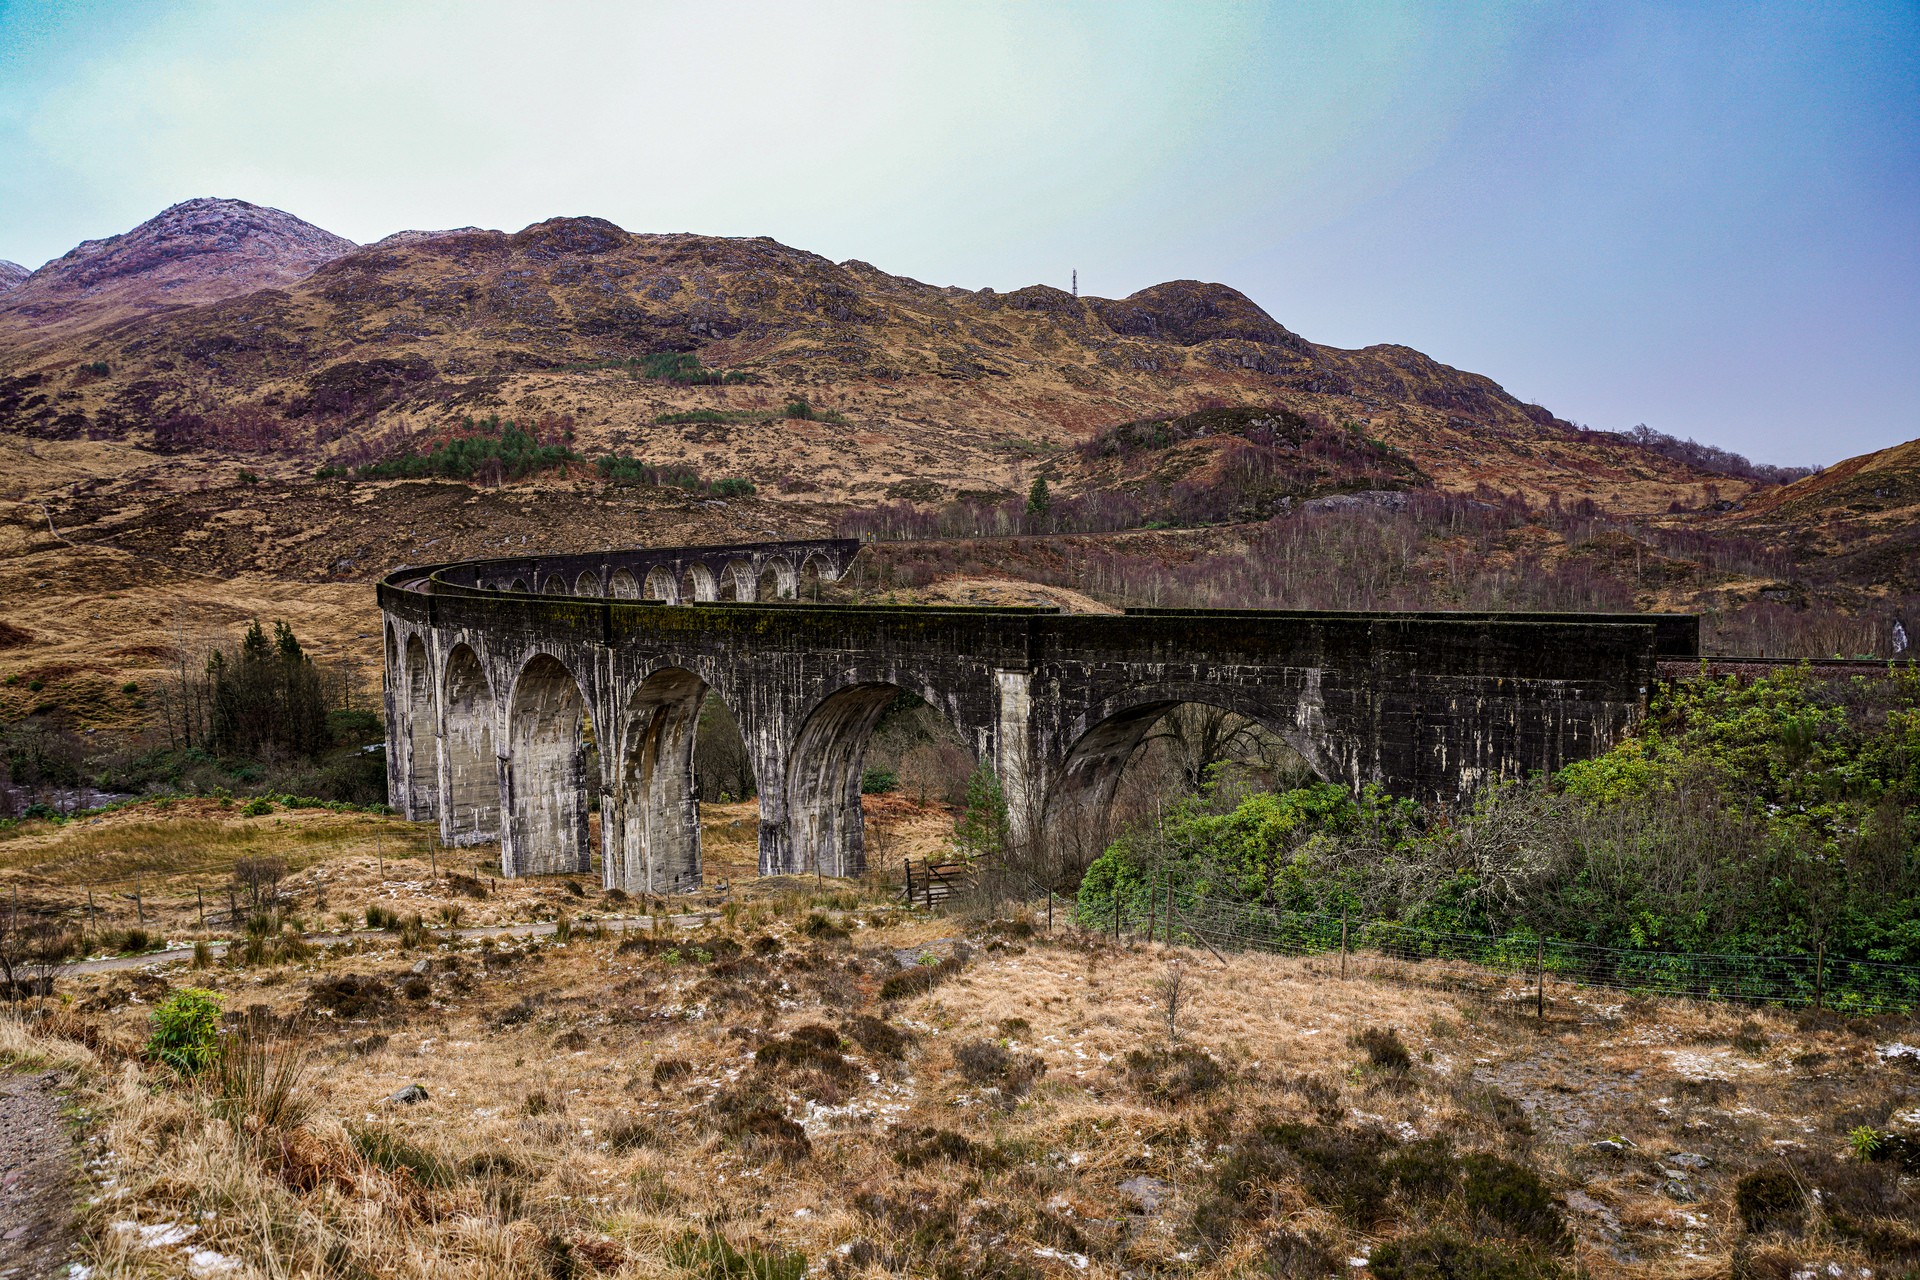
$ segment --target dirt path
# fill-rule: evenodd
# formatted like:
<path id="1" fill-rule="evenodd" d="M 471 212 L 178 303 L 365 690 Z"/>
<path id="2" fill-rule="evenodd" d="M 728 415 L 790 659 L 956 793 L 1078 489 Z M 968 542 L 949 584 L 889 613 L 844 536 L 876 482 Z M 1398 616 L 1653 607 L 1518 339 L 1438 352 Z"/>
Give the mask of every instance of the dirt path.
<path id="1" fill-rule="evenodd" d="M 49 1071 L 0 1077 L 0 1280 L 32 1280 L 65 1274 L 74 1242 L 74 1159 L 71 1140 L 59 1113 L 58 1075 Z"/>

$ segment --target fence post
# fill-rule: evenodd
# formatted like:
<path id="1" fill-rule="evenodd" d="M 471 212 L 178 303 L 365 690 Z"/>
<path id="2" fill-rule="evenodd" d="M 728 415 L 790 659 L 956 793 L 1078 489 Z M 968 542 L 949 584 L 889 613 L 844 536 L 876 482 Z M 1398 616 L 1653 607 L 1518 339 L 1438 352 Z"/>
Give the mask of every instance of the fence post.
<path id="1" fill-rule="evenodd" d="M 1158 897 L 1153 879 L 1150 877 L 1148 888 L 1149 915 L 1147 935 L 1147 940 L 1150 944 L 1154 941 L 1157 923 L 1156 914 Z"/>
<path id="2" fill-rule="evenodd" d="M 376 828 L 376 850 L 378 866 L 378 873 L 381 880 L 385 881 L 383 842 L 379 831 Z"/>
<path id="3" fill-rule="evenodd" d="M 88 900 L 87 904 L 89 932 L 94 933 L 98 932 L 93 888 L 90 883 L 87 887 Z"/>
<path id="4" fill-rule="evenodd" d="M 133 895 L 136 907 L 137 923 L 144 926 L 144 912 L 141 891 L 137 880 Z"/>
<path id="5" fill-rule="evenodd" d="M 1349 908 L 1343 904 L 1340 939 L 1340 975 L 1343 980 L 1347 977 L 1348 935 L 1348 918 Z"/>
<path id="6" fill-rule="evenodd" d="M 198 908 L 199 924 L 203 933 L 206 927 L 204 900 L 204 893 L 203 889 L 196 887 L 196 893 Z"/>
<path id="7" fill-rule="evenodd" d="M 235 927 L 238 923 L 237 901 L 234 886 L 230 883 L 228 887 L 230 927 Z"/>
<path id="8" fill-rule="evenodd" d="M 1054 892 L 1048 887 L 1047 894 L 1047 928 L 1050 935 L 1053 930 L 1053 910 Z"/>
<path id="9" fill-rule="evenodd" d="M 1170 946 L 1176 942 L 1174 923 L 1175 919 L 1175 901 L 1173 884 L 1169 878 L 1166 887 L 1166 941 Z"/>
<path id="10" fill-rule="evenodd" d="M 1544 942 L 1543 938 L 1536 938 L 1536 1017 L 1541 1021 L 1544 1017 Z"/>
<path id="11" fill-rule="evenodd" d="M 1823 939 L 1816 939 L 1815 1006 L 1816 1010 L 1824 1010 L 1824 946 Z"/>

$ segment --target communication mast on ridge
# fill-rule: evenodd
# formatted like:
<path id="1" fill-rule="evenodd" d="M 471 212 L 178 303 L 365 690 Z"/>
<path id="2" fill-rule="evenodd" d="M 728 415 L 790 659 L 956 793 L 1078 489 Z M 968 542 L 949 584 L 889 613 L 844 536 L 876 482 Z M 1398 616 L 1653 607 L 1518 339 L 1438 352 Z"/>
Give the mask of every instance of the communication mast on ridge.
<path id="1" fill-rule="evenodd" d="M 1077 280 L 1077 268 L 1072 270 L 1072 283 L 1071 288 L 1072 296 L 1077 299 L 1078 295 Z"/>

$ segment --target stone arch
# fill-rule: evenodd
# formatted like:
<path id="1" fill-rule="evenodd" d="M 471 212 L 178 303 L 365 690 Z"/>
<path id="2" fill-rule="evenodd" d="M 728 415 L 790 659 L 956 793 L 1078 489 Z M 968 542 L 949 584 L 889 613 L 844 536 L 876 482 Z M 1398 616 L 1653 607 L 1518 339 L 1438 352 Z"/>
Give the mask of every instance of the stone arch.
<path id="1" fill-rule="evenodd" d="M 672 571 L 664 566 L 654 566 L 646 575 L 643 591 L 644 598 L 661 600 L 669 604 L 679 603 L 678 585 Z"/>
<path id="2" fill-rule="evenodd" d="M 588 703 L 573 673 L 557 658 L 541 652 L 526 661 L 514 683 L 507 716 L 508 749 L 505 773 L 506 820 L 502 851 L 503 875 L 514 876 L 587 872 L 590 868 L 589 816 L 590 806 L 587 754 Z"/>
<path id="3" fill-rule="evenodd" d="M 447 656 L 441 678 L 443 720 L 442 749 L 440 754 L 441 834 L 446 844 L 460 846 L 489 842 L 499 838 L 500 774 L 494 739 L 496 719 L 495 699 L 485 669 L 475 651 L 464 643 L 455 646 Z"/>
<path id="4" fill-rule="evenodd" d="M 1322 778 L 1329 778 L 1324 751 L 1293 724 L 1281 720 L 1267 710 L 1216 689 L 1171 689 L 1163 691 L 1144 690 L 1133 696 L 1114 699 L 1098 711 L 1065 751 L 1044 798 L 1046 821 L 1055 842 L 1073 842 L 1075 823 L 1100 828 L 1085 836 L 1088 846 L 1103 846 L 1111 833 L 1107 829 L 1121 778 L 1156 730 L 1183 709 L 1196 708 L 1241 717 L 1283 742 L 1303 759 L 1308 769 Z M 1162 696 L 1132 699 L 1156 691 Z"/>
<path id="5" fill-rule="evenodd" d="M 610 887 L 622 887 L 631 892 L 664 893 L 696 891 L 702 883 L 702 865 L 697 791 L 693 784 L 694 749 L 702 705 L 709 687 L 701 677 L 685 667 L 669 666 L 654 670 L 634 689 L 624 710 L 613 804 L 618 814 L 618 842 L 604 841 L 606 877 Z"/>
<path id="6" fill-rule="evenodd" d="M 523 593 L 529 593 L 530 590 L 528 581 L 524 578 L 520 577 L 516 577 L 507 589 L 512 592 Z"/>
<path id="7" fill-rule="evenodd" d="M 625 599 L 640 599 L 641 593 L 638 581 L 629 569 L 621 568 L 614 571 L 610 576 L 610 593 L 614 598 Z"/>
<path id="8" fill-rule="evenodd" d="M 405 646 L 404 681 L 406 734 L 406 755 L 404 761 L 392 761 L 389 766 L 403 770 L 405 789 L 403 814 L 410 821 L 429 821 L 438 817 L 438 754 L 433 673 L 426 643 L 416 634 L 409 636 Z"/>
<path id="9" fill-rule="evenodd" d="M 543 584 L 540 594 L 551 595 L 566 595 L 571 594 L 564 576 L 556 572 L 548 575 Z"/>
<path id="10" fill-rule="evenodd" d="M 721 586 L 724 593 L 722 597 L 736 601 L 751 602 L 756 598 L 756 581 L 751 564 L 746 559 L 734 559 L 725 566 L 721 574 Z"/>
<path id="11" fill-rule="evenodd" d="M 814 871 L 833 876 L 858 876 L 866 870 L 865 822 L 861 799 L 863 770 L 868 742 L 887 709 L 903 691 L 913 693 L 938 710 L 941 701 L 923 691 L 888 682 L 872 681 L 841 686 L 817 702 L 800 728 L 787 758 L 785 800 L 789 834 L 787 871 L 795 873 Z M 964 745 L 968 736 L 956 733 Z"/>
<path id="12" fill-rule="evenodd" d="M 576 577 L 573 587 L 573 594 L 585 597 L 596 597 L 601 595 L 599 577 L 594 571 L 589 569 L 581 571 Z"/>
<path id="13" fill-rule="evenodd" d="M 792 562 L 783 557 L 774 556 L 768 558 L 763 565 L 758 579 L 756 592 L 758 600 L 765 601 L 795 598 L 796 577 Z"/>
<path id="14" fill-rule="evenodd" d="M 681 602 L 712 602 L 718 598 L 717 582 L 710 568 L 702 562 L 694 561 L 687 564 L 680 578 Z"/>

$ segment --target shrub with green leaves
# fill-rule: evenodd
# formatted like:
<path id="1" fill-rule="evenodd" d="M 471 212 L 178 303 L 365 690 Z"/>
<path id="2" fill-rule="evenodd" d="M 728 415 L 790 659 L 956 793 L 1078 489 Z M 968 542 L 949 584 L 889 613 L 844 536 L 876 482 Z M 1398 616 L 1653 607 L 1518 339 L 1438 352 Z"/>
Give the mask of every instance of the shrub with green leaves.
<path id="1" fill-rule="evenodd" d="M 212 1066 L 220 1056 L 220 1032 L 221 998 L 215 993 L 204 989 L 188 987 L 172 993 L 153 1012 L 150 1019 L 151 1032 L 145 1049 L 149 1058 L 185 1076 L 195 1076 Z"/>

